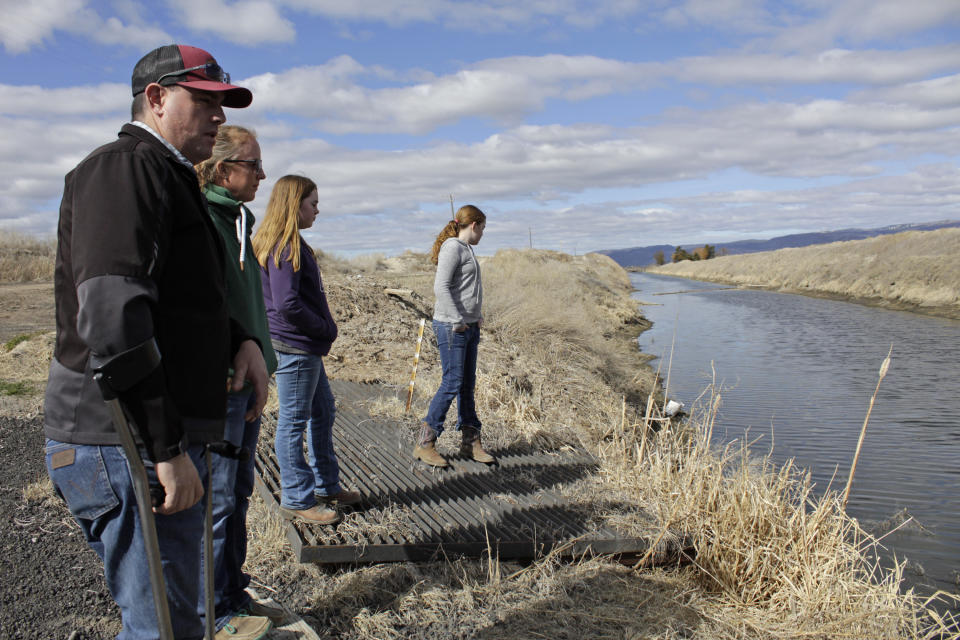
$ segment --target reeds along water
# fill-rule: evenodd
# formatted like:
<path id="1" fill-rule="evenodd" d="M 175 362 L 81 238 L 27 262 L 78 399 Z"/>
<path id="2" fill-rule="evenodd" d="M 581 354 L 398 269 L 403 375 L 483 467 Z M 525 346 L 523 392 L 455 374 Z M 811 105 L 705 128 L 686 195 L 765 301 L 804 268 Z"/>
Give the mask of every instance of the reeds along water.
<path id="1" fill-rule="evenodd" d="M 482 337 L 477 400 L 485 419 L 484 434 L 496 445 L 518 441 L 580 447 L 597 454 L 601 466 L 595 485 L 580 487 L 581 493 L 602 503 L 632 505 L 622 512 L 600 515 L 628 529 L 639 511 L 655 516 L 654 545 L 677 531 L 694 543 L 693 569 L 681 572 L 698 619 L 689 635 L 706 638 L 783 637 L 928 638 L 949 637 L 951 621 L 940 620 L 930 602 L 899 590 L 904 565 L 884 569 L 874 561 L 876 541 L 845 513 L 834 490 L 815 496 L 808 473 L 788 463 L 779 467 L 767 456 L 754 454 L 748 441 L 719 445 L 713 441 L 723 390 L 716 382 L 700 396 L 683 419 L 668 419 L 659 412 L 666 398 L 655 380 L 670 373 L 641 370 L 635 347 L 637 310 L 628 276 L 608 259 L 598 256 L 573 257 L 537 251 L 503 251 L 484 261 L 486 331 Z M 536 565 L 552 585 L 562 584 L 574 573 L 547 563 Z M 521 600 L 527 597 L 522 584 L 502 580 L 496 587 Z M 565 610 L 587 607 L 587 594 L 567 597 Z M 645 517 L 635 525 L 650 527 Z"/>
<path id="2" fill-rule="evenodd" d="M 842 510 L 836 491 L 814 495 L 809 473 L 788 463 L 779 467 L 767 456 L 753 454 L 749 442 L 741 441 L 718 447 L 712 441 L 722 397 L 721 387 L 715 383 L 702 394 L 685 421 L 667 420 L 658 412 L 665 398 L 654 396 L 656 385 L 647 384 L 647 396 L 627 402 L 608 375 L 591 377 L 600 362 L 615 360 L 627 345 L 596 338 L 610 333 L 611 316 L 604 314 L 626 293 L 613 285 L 595 286 L 598 268 L 558 260 L 540 273 L 549 256 L 509 255 L 507 263 L 490 270 L 511 287 L 497 298 L 510 312 L 502 314 L 502 330 L 530 356 L 530 371 L 557 372 L 558 385 L 577 389 L 577 396 L 603 405 L 591 407 L 589 424 L 577 430 L 581 442 L 596 449 L 602 462 L 602 489 L 610 495 L 629 496 L 655 515 L 664 533 L 673 528 L 692 537 L 696 551 L 697 582 L 717 598 L 712 605 L 721 609 L 730 630 L 721 637 L 740 637 L 748 631 L 793 637 L 950 637 L 953 622 L 940 620 L 930 602 L 900 591 L 903 564 L 884 570 L 876 561 L 876 541 Z M 515 399 L 523 393 L 490 377 L 490 392 L 502 406 L 563 406 L 554 423 L 580 423 L 579 407 L 546 401 L 535 393 L 522 405 Z M 534 422 L 529 428 L 545 428 L 541 415 L 520 413 L 516 417 Z M 555 321 L 563 348 L 543 337 Z M 551 304 L 545 292 L 553 292 L 558 282 L 564 283 Z M 617 372 L 621 381 L 630 375 Z"/>
<path id="3" fill-rule="evenodd" d="M 712 386 L 698 399 L 685 423 L 664 419 L 655 412 L 620 432 L 600 450 L 608 481 L 622 492 L 637 491 L 641 501 L 655 512 L 665 534 L 671 527 L 691 536 L 696 553 L 693 561 L 701 587 L 717 594 L 728 614 L 736 610 L 737 628 L 782 637 L 929 638 L 957 637 L 956 620 L 940 617 L 932 601 L 900 591 L 904 562 L 885 568 L 877 562 L 879 541 L 862 530 L 844 511 L 839 494 L 831 490 L 816 496 L 808 473 L 789 462 L 778 467 L 766 456 L 754 456 L 747 441 L 731 442 L 722 447 L 713 446 L 711 438 L 722 395 L 719 386 Z M 942 592 L 935 597 L 944 602 L 952 597 Z"/>

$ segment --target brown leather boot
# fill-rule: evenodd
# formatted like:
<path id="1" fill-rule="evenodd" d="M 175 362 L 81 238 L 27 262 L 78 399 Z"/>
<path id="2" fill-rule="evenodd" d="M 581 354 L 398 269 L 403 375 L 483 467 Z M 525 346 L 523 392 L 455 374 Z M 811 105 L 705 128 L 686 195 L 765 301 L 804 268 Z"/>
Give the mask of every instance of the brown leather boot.
<path id="1" fill-rule="evenodd" d="M 340 520 L 340 516 L 337 511 L 320 505 L 317 505 L 304 510 L 294 510 L 280 507 L 281 516 L 286 519 L 297 519 L 312 523 L 324 525 L 330 525 L 337 524 Z"/>
<path id="2" fill-rule="evenodd" d="M 473 427 L 464 426 L 461 430 L 462 435 L 461 454 L 475 461 L 487 464 L 491 464 L 496 462 L 496 458 L 492 455 L 483 449 L 480 436 L 480 430 Z"/>
<path id="3" fill-rule="evenodd" d="M 422 426 L 419 440 L 419 444 L 414 448 L 413 457 L 431 466 L 443 468 L 449 466 L 448 461 L 436 451 L 435 444 L 437 437 L 437 433 L 425 423 Z"/>

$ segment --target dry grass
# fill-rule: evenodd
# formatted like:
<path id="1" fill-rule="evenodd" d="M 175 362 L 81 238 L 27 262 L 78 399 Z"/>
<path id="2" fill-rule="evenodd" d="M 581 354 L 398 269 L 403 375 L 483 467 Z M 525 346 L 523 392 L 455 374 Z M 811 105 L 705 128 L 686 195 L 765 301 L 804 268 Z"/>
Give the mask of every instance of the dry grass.
<path id="1" fill-rule="evenodd" d="M 661 391 L 653 373 L 643 368 L 633 340 L 641 325 L 625 274 L 608 259 L 592 255 L 578 258 L 546 252 L 506 251 L 484 261 L 486 327 L 481 340 L 477 400 L 486 439 L 496 447 L 521 442 L 543 447 L 570 446 L 595 453 L 602 468 L 596 477 L 562 489 L 575 503 L 616 505 L 584 518 L 649 536 L 653 516 L 655 547 L 664 545 L 678 533 L 694 543 L 694 564 L 674 571 L 632 569 L 599 557 L 562 562 L 555 554 L 524 567 L 495 559 L 382 565 L 332 571 L 255 557 L 250 561 L 256 576 L 294 586 L 297 602 L 288 602 L 329 637 L 364 639 L 409 638 L 958 638 L 924 601 L 898 590 L 902 566 L 888 571 L 875 565 L 874 540 L 840 509 L 836 493 L 814 496 L 807 475 L 789 465 L 779 469 L 741 443 L 719 450 L 710 443 L 720 392 L 705 394 L 682 423 L 660 415 Z M 398 305 L 374 310 L 380 333 L 407 341 L 403 357 L 380 360 L 380 377 L 401 388 L 408 382 L 417 312 L 430 311 L 424 303 L 418 310 Z M 425 340 L 413 412 L 402 413 L 403 400 L 382 399 L 366 409 L 407 426 L 407 445 L 440 378 L 431 337 Z M 416 265 L 407 282 L 426 300 L 431 282 L 417 256 L 406 256 L 407 266 Z M 399 534 L 405 518 L 399 510 L 385 510 L 378 525 Z M 349 296 L 340 300 L 361 308 L 382 298 L 365 298 L 359 285 L 349 284 Z M 347 521 L 347 528 L 359 536 L 370 523 Z M 337 375 L 350 379 L 351 367 L 343 364 Z M 331 278 L 332 296 L 337 294 L 341 282 Z M 379 281 L 369 291 L 396 283 Z M 276 541 L 264 545 L 275 554 Z"/>
<path id="2" fill-rule="evenodd" d="M 39 239 L 27 235 L 4 231 L 0 231 L 0 283 L 27 282 L 52 280 L 53 276 L 56 251 L 55 240 Z"/>
<path id="3" fill-rule="evenodd" d="M 532 443 L 541 437 L 592 448 L 608 425 L 621 421 L 621 401 L 625 395 L 630 406 L 641 403 L 656 385 L 655 375 L 644 367 L 634 340 L 642 325 L 627 275 L 611 259 L 595 254 L 577 257 L 542 251 L 501 251 L 484 265 L 486 329 L 478 371 L 477 405 L 497 418 L 493 426 L 502 425 L 512 436 Z"/>
<path id="4" fill-rule="evenodd" d="M 53 484 L 48 475 L 45 475 L 38 480 L 25 486 L 22 491 L 23 500 L 28 503 L 35 502 L 42 502 L 46 500 L 55 498 L 55 494 Z"/>
<path id="5" fill-rule="evenodd" d="M 727 629 L 720 637 L 836 638 L 927 638 L 956 637 L 917 596 L 898 592 L 903 565 L 885 571 L 876 564 L 877 542 L 842 510 L 840 496 L 832 490 L 821 496 L 814 495 L 808 474 L 789 465 L 774 467 L 767 458 L 753 458 L 746 443 L 734 443 L 721 450 L 711 447 L 711 431 L 720 398 L 717 392 L 703 399 L 684 426 L 671 425 L 651 435 L 640 422 L 624 432 L 604 453 L 604 464 L 613 470 L 607 480 L 622 491 L 635 493 L 666 527 L 677 527 L 693 539 L 700 586 L 717 597 L 702 613 Z M 639 453 L 644 432 L 651 439 L 642 458 Z"/>
<path id="6" fill-rule="evenodd" d="M 960 253 L 956 250 L 960 239 L 960 228 L 947 228 L 933 231 L 913 231 L 860 240 L 717 258 L 705 261 L 688 261 L 651 268 L 650 272 L 742 285 L 755 285 L 793 291 L 841 296 L 866 301 L 872 301 L 960 318 Z"/>
<path id="7" fill-rule="evenodd" d="M 250 512 L 250 571 L 259 590 L 272 591 L 326 637 L 366 640 L 393 638 L 608 638 L 612 639 L 871 638 L 960 638 L 952 621 L 939 622 L 929 604 L 898 590 L 902 566 L 888 571 L 875 565 L 872 539 L 840 509 L 836 494 L 813 495 L 807 475 L 789 465 L 779 469 L 741 443 L 718 450 L 710 441 L 720 393 L 705 394 L 682 423 L 660 416 L 661 392 L 654 373 L 643 367 L 634 339 L 643 326 L 625 274 L 606 257 L 508 251 L 484 261 L 486 327 L 481 342 L 478 400 L 485 436 L 497 447 L 521 441 L 536 446 L 582 448 L 598 456 L 602 471 L 595 477 L 565 489 L 573 500 L 601 496 L 614 508 L 587 516 L 629 532 L 650 531 L 660 547 L 678 532 L 694 543 L 694 564 L 670 571 L 631 568 L 600 557 L 566 562 L 555 554 L 525 566 L 493 559 L 391 564 L 332 570 L 296 563 L 284 535 L 283 521 L 254 496 Z M 341 332 L 328 366 L 347 379 L 381 379 L 400 387 L 408 382 L 416 323 L 430 309 L 432 269 L 420 253 L 382 261 L 342 262 L 325 272 Z M 54 335 L 41 333 L 0 351 L 0 378 L 36 384 L 32 398 L 38 409 Z M 383 400 L 367 408 L 409 426 L 408 439 L 439 381 L 436 350 L 427 332 L 413 413 L 402 414 L 402 401 Z M 388 508 L 374 514 L 385 531 L 401 532 L 404 520 L 401 510 Z M 415 292 L 403 302 L 383 295 L 383 287 L 406 286 Z M 369 523 L 345 522 L 358 539 Z M 45 499 L 46 487 L 32 487 L 29 499 Z"/>
<path id="8" fill-rule="evenodd" d="M 0 413 L 7 415 L 29 416 L 38 415 L 42 410 L 42 402 L 50 360 L 52 356 L 55 338 L 54 332 L 19 335 L 0 347 Z"/>

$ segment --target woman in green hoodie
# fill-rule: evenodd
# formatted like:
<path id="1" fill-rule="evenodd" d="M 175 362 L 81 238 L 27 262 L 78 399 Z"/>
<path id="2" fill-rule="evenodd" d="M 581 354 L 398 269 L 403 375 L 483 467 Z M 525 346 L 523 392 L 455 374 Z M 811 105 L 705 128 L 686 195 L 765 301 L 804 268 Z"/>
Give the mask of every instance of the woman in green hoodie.
<path id="1" fill-rule="evenodd" d="M 210 485 L 213 507 L 214 533 L 213 537 L 216 621 L 218 631 L 226 626 L 231 638 L 248 637 L 241 630 L 270 624 L 267 618 L 278 623 L 284 610 L 258 603 L 245 590 L 251 578 L 241 570 L 246 556 L 246 517 L 249 500 L 254 487 L 254 460 L 261 419 L 249 412 L 255 401 L 249 388 L 239 392 L 229 394 L 223 446 L 218 453 L 213 453 Z M 230 315 L 260 342 L 269 375 L 273 375 L 278 365 L 272 348 L 261 288 L 260 270 L 250 242 L 254 216 L 242 203 L 254 200 L 260 180 L 264 178 L 260 148 L 254 133 L 242 127 L 224 125 L 219 128 L 212 156 L 196 167 L 201 188 L 208 204 L 208 211 L 224 243 L 226 260 L 225 271 Z"/>

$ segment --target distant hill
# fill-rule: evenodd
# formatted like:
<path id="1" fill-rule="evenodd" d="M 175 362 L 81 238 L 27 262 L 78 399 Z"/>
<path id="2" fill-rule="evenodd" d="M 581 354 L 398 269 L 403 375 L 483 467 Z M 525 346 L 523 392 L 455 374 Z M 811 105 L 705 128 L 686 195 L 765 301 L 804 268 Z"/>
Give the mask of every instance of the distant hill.
<path id="1" fill-rule="evenodd" d="M 786 235 L 766 240 L 751 239 L 727 243 L 707 243 L 715 246 L 718 257 L 723 251 L 727 255 L 743 254 L 789 248 L 801 247 L 842 241 L 857 240 L 907 231 L 927 231 L 951 227 L 960 227 L 960 220 L 923 223 L 894 225 L 872 229 L 844 229 L 840 230 Z M 668 262 L 676 246 L 680 246 L 689 252 L 705 243 L 685 243 L 678 245 L 661 245 L 597 251 L 610 257 L 622 266 L 647 266 L 655 263 L 655 254 L 661 250 Z"/>

